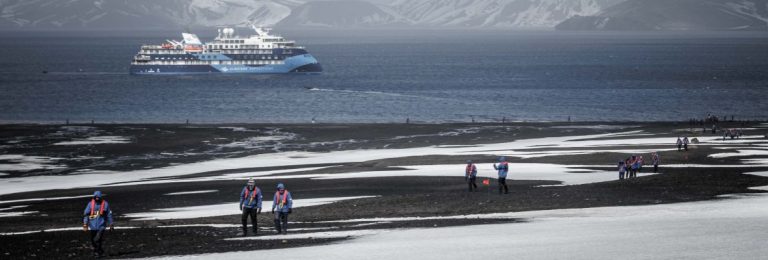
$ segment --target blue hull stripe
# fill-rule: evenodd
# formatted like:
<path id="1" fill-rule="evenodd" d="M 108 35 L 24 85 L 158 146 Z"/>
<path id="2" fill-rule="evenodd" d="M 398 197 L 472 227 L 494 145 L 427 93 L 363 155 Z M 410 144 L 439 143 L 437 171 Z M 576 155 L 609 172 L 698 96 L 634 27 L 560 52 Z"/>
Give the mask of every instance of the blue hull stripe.
<path id="1" fill-rule="evenodd" d="M 321 72 L 322 70 L 317 61 L 311 54 L 304 54 L 286 58 L 283 64 L 251 65 L 242 65 L 238 64 L 226 65 L 222 64 L 200 65 L 131 65 L 130 73 L 136 75 L 159 75 L 197 74 L 214 73 L 230 73 L 253 74 L 272 74 L 289 73 L 300 68 L 312 67 L 314 71 L 301 71 L 304 72 Z M 307 65 L 316 65 L 314 66 L 305 66 Z"/>

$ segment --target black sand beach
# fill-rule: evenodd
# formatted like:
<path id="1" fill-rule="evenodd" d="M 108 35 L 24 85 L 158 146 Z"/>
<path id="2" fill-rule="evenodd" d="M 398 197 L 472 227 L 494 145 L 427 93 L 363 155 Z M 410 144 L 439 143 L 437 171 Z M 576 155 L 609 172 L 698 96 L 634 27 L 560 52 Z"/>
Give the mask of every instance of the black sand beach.
<path id="1" fill-rule="evenodd" d="M 38 163 L 54 167 L 35 166 L 28 170 L 4 171 L 3 180 L 40 176 L 88 174 L 95 171 L 127 171 L 162 167 L 217 159 L 295 151 L 321 152 L 366 149 L 391 149 L 438 146 L 454 147 L 508 142 L 525 139 L 632 132 L 640 136 L 596 138 L 669 138 L 669 145 L 623 145 L 619 147 L 598 147 L 606 152 L 550 155 L 530 158 L 509 156 L 510 163 L 539 163 L 587 166 L 581 168 L 615 172 L 615 162 L 631 154 L 611 150 L 673 148 L 677 136 L 712 138 L 723 134 L 702 133 L 700 126 L 692 127 L 685 123 L 660 122 L 654 123 L 544 123 L 297 125 L 86 125 L 77 127 L 56 125 L 0 125 L 0 155 L 22 155 L 57 159 Z M 693 143 L 687 152 L 661 151 L 661 173 L 628 180 L 613 180 L 567 186 L 552 180 L 517 179 L 514 167 L 509 171 L 510 194 L 497 194 L 495 179 L 488 188 L 478 180 L 479 192 L 468 192 L 461 168 L 444 170 L 456 173 L 456 177 L 437 176 L 324 179 L 302 178 L 256 180 L 265 193 L 265 200 L 269 200 L 278 180 L 286 183 L 296 199 L 377 195 L 372 198 L 347 200 L 325 205 L 297 208 L 291 216 L 291 234 L 325 230 L 387 229 L 520 222 L 526 219 L 504 218 L 411 219 L 403 221 L 328 222 L 353 219 L 451 216 L 571 208 L 659 204 L 721 199 L 718 195 L 762 192 L 749 187 L 768 185 L 768 178 L 743 173 L 768 170 L 768 167 L 744 165 L 742 159 L 765 159 L 764 155 L 714 158 L 709 155 L 747 149 L 762 140 L 768 129 L 759 123 L 728 122 L 720 124 L 722 128 L 744 128 L 744 139 L 722 147 L 700 146 Z M 334 242 L 345 238 L 238 240 L 224 240 L 240 236 L 240 228 L 204 226 L 212 224 L 240 224 L 239 214 L 186 219 L 136 220 L 125 216 L 132 213 L 150 212 L 154 209 L 196 206 L 236 202 L 244 180 L 183 181 L 189 179 L 230 174 L 306 168 L 313 167 L 318 169 L 286 173 L 285 176 L 322 173 L 333 174 L 394 170 L 411 165 L 463 164 L 468 158 L 483 166 L 497 161 L 497 156 L 485 154 L 448 155 L 432 154 L 357 161 L 304 164 L 300 158 L 291 166 L 236 168 L 169 177 L 172 182 L 118 186 L 47 190 L 44 186 L 35 191 L 0 195 L 0 208 L 24 206 L 23 210 L 36 213 L 0 218 L 1 258 L 15 259 L 38 258 L 90 258 L 90 249 L 84 232 L 76 230 L 11 234 L 19 232 L 78 227 L 88 198 L 76 198 L 46 201 L 23 201 L 27 199 L 79 196 L 100 188 L 114 209 L 117 229 L 107 234 L 105 247 L 110 257 L 125 258 L 191 254 L 307 246 Z M 274 235 L 271 214 L 265 209 L 259 218 L 260 236 Z M 118 136 L 112 143 L 68 145 L 61 142 L 92 140 L 98 136 Z M 594 148 L 540 146 L 521 152 L 585 150 Z M 167 193 L 205 190 L 213 192 L 173 196 Z M 718 166 L 712 167 L 663 167 L 682 164 Z M 8 158 L 0 164 L 21 164 Z"/>

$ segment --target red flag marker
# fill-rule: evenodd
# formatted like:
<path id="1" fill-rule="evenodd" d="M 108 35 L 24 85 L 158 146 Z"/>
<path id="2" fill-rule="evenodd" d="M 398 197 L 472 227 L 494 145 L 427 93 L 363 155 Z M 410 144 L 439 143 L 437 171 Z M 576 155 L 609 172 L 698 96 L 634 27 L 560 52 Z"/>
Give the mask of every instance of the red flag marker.
<path id="1" fill-rule="evenodd" d="M 490 180 L 488 179 L 484 179 L 482 183 L 484 183 L 482 184 L 487 186 L 490 185 Z"/>

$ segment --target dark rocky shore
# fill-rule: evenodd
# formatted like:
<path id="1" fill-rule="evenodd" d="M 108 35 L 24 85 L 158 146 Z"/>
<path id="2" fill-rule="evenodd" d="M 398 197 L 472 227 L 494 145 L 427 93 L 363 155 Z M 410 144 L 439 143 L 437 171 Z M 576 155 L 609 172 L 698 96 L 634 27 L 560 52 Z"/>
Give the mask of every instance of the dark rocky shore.
<path id="1" fill-rule="evenodd" d="M 686 123 L 513 123 L 505 124 L 274 125 L 95 125 L 73 131 L 68 126 L 48 125 L 0 125 L 0 154 L 18 154 L 55 158 L 60 168 L 9 172 L 3 179 L 50 175 L 84 174 L 83 169 L 125 171 L 215 159 L 288 151 L 323 151 L 420 147 L 435 145 L 466 145 L 507 142 L 521 139 L 634 131 L 640 131 L 656 137 L 670 137 L 670 147 L 678 135 L 702 136 L 700 127 L 689 133 Z M 285 181 L 296 199 L 377 195 L 378 197 L 343 201 L 326 205 L 296 208 L 290 218 L 292 234 L 326 230 L 386 229 L 519 222 L 527 219 L 430 219 L 363 223 L 335 223 L 326 221 L 366 218 L 430 217 L 572 208 L 660 204 L 719 199 L 718 195 L 761 192 L 748 187 L 768 185 L 768 178 L 742 173 L 768 170 L 768 167 L 741 167 L 739 159 L 707 157 L 712 153 L 733 152 L 735 148 L 717 149 L 693 145 L 689 152 L 665 151 L 660 153 L 663 159 L 662 173 L 633 179 L 563 186 L 557 181 L 533 180 L 516 180 L 514 167 L 510 173 L 510 194 L 498 195 L 494 179 L 489 187 L 481 186 L 478 192 L 468 192 L 460 169 L 445 169 L 459 173 L 456 177 L 394 177 L 323 180 L 296 177 Z M 346 239 L 338 238 L 243 240 L 224 240 L 240 235 L 239 227 L 160 227 L 171 225 L 210 224 L 240 224 L 240 215 L 184 219 L 136 221 L 124 216 L 129 213 L 148 212 L 154 209 L 236 202 L 244 182 L 232 180 L 198 182 L 181 182 L 56 190 L 47 190 L 1 195 L 0 201 L 74 196 L 92 193 L 94 189 L 101 189 L 114 208 L 117 230 L 108 233 L 105 247 L 110 257 L 125 258 L 266 249 L 316 245 Z M 90 258 L 90 250 L 85 233 L 79 230 L 0 235 L 0 259 L 47 258 Z M 53 201 L 15 202 L 0 204 L 0 208 L 25 205 L 24 211 L 37 211 L 35 214 L 0 218 L 0 233 L 78 227 L 88 197 Z M 429 155 L 324 165 L 323 173 L 336 173 L 383 170 L 405 165 L 462 164 L 467 158 L 486 165 L 497 159 L 487 155 Z M 577 155 L 559 155 L 524 159 L 511 157 L 512 163 L 538 163 L 604 165 L 613 171 L 614 162 L 628 154 L 605 152 Z M 61 142 L 86 139 L 93 136 L 127 136 L 128 143 L 77 145 L 52 145 Z M 288 169 L 292 167 L 281 166 L 208 172 L 184 176 L 179 179 L 230 173 Z M 266 208 L 259 217 L 260 235 L 273 235 L 271 216 Z M 664 164 L 681 164 L 730 165 L 734 167 L 664 168 Z M 269 199 L 276 180 L 257 181 Z M 745 134 L 751 136 L 764 135 L 768 128 L 745 126 Z M 164 194 L 198 190 L 217 190 L 209 193 L 169 196 Z M 732 122 L 721 127 L 742 127 L 741 123 Z M 738 158 L 766 158 L 758 155 Z M 737 146 L 751 147 L 748 141 Z"/>

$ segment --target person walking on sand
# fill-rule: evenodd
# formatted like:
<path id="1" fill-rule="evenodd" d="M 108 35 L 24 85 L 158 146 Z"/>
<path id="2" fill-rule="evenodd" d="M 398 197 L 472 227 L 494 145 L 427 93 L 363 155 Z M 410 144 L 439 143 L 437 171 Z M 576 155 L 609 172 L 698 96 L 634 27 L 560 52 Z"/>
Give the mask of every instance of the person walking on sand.
<path id="1" fill-rule="evenodd" d="M 476 184 L 477 169 L 476 167 L 471 160 L 468 160 L 465 169 L 465 180 L 468 182 L 469 192 L 477 191 L 478 187 Z"/>
<path id="2" fill-rule="evenodd" d="M 681 138 L 679 136 L 677 139 L 677 143 L 676 141 L 678 151 L 681 151 L 682 149 L 682 145 L 683 143 Z"/>
<path id="3" fill-rule="evenodd" d="M 509 167 L 505 157 L 500 157 L 498 167 L 497 164 L 493 164 L 494 169 L 498 171 L 499 193 L 500 195 L 502 192 L 502 188 L 504 193 L 504 194 L 508 194 L 508 188 L 506 182 L 506 178 L 508 173 Z"/>
<path id="4" fill-rule="evenodd" d="M 688 151 L 688 148 L 689 140 L 687 136 L 685 138 L 684 136 L 683 143 L 683 147 L 685 151 Z"/>
<path id="5" fill-rule="evenodd" d="M 619 179 L 622 180 L 625 178 L 625 172 L 626 168 L 625 166 L 625 162 L 621 160 L 619 160 L 618 165 L 619 175 Z"/>
<path id="6" fill-rule="evenodd" d="M 636 178 L 637 177 L 637 173 L 639 169 L 639 158 L 635 156 L 632 156 L 631 176 L 632 178 Z"/>
<path id="7" fill-rule="evenodd" d="M 114 230 L 113 221 L 113 215 L 108 202 L 102 199 L 102 193 L 99 191 L 95 191 L 91 200 L 86 207 L 83 214 L 83 229 L 85 232 L 89 232 L 94 257 L 100 257 L 104 255 L 104 251 L 102 246 L 104 239 L 104 234 L 108 226 L 110 231 Z"/>
<path id="8" fill-rule="evenodd" d="M 653 170 L 654 173 L 657 173 L 659 164 L 660 162 L 660 158 L 657 152 L 654 152 L 652 156 Z"/>
<path id="9" fill-rule="evenodd" d="M 272 212 L 274 215 L 275 228 L 276 228 L 278 234 L 287 234 L 288 218 L 288 214 L 292 213 L 292 197 L 290 192 L 285 189 L 285 185 L 282 183 L 277 183 L 277 190 L 274 196 L 272 208 Z"/>
<path id="10" fill-rule="evenodd" d="M 263 196 L 261 190 L 256 186 L 253 178 L 251 178 L 241 192 L 240 197 L 239 209 L 241 210 L 242 228 L 243 231 L 242 236 L 247 236 L 247 228 L 248 218 L 250 217 L 252 224 L 252 229 L 255 236 L 258 232 L 257 218 L 257 214 L 261 213 Z"/>
<path id="11" fill-rule="evenodd" d="M 632 176 L 630 176 L 631 172 L 631 157 L 627 157 L 624 162 L 625 172 L 625 178 L 628 179 Z"/>

